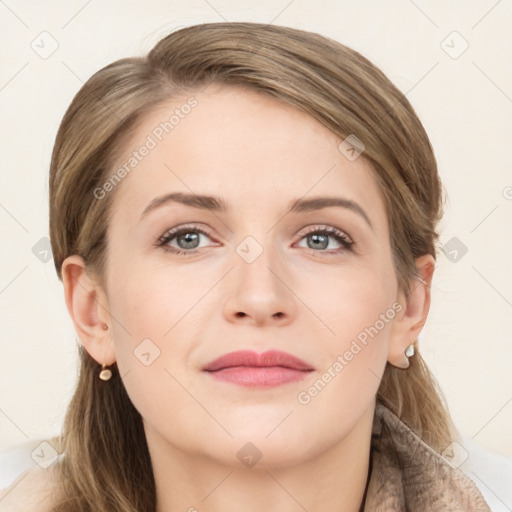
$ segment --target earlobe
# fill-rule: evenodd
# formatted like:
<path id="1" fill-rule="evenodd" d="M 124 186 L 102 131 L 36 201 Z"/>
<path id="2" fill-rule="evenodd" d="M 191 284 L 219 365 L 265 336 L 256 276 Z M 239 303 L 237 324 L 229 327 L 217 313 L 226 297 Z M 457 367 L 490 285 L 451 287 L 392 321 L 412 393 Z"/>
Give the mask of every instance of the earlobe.
<path id="1" fill-rule="evenodd" d="M 419 271 L 420 277 L 412 282 L 410 287 L 410 291 L 407 295 L 400 293 L 398 300 L 403 306 L 401 313 L 395 317 L 392 330 L 388 353 L 388 362 L 396 367 L 405 369 L 409 367 L 409 357 L 413 357 L 414 349 L 414 344 L 426 321 L 429 312 L 431 295 L 430 290 L 433 274 L 435 267 L 435 259 L 430 254 L 426 254 L 416 259 L 416 265 Z"/>
<path id="2" fill-rule="evenodd" d="M 115 360 L 115 353 L 111 337 L 110 320 L 105 295 L 100 285 L 88 274 L 84 260 L 79 255 L 72 255 L 65 259 L 62 265 L 62 279 L 64 287 L 66 305 L 80 340 L 87 351 L 100 364 L 112 364 Z"/>

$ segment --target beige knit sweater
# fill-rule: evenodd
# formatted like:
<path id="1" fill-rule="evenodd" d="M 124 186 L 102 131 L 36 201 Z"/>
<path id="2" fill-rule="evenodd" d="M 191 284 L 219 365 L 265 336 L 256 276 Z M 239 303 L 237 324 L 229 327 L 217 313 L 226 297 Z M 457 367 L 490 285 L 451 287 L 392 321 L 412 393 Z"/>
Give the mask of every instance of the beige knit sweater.
<path id="1" fill-rule="evenodd" d="M 450 463 L 423 441 L 392 412 L 382 404 L 377 403 L 372 434 L 372 470 L 365 503 L 364 512 L 490 512 L 490 509 L 473 481 L 461 471 L 451 466 Z"/>

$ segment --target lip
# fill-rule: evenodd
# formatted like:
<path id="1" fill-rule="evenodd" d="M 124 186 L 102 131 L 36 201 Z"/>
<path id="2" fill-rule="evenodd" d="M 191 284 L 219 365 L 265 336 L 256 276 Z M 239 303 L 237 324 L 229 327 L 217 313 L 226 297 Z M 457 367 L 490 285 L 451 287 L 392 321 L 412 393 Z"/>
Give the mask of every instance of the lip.
<path id="1" fill-rule="evenodd" d="M 304 361 L 288 353 L 276 350 L 272 350 L 259 354 L 253 351 L 237 351 L 226 354 L 206 364 L 202 369 L 217 380 L 226 381 L 249 387 L 264 387 L 281 385 L 290 382 L 301 380 L 307 376 L 314 368 Z"/>

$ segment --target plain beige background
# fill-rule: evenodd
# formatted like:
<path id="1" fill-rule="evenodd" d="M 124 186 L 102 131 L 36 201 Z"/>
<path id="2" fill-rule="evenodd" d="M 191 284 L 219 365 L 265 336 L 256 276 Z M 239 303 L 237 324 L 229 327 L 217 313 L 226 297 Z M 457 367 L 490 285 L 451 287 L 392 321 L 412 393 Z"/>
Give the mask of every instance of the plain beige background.
<path id="1" fill-rule="evenodd" d="M 145 53 L 172 29 L 198 23 L 221 21 L 255 21 L 315 31 L 356 49 L 379 66 L 410 100 L 430 136 L 448 196 L 432 290 L 432 304 L 429 319 L 421 336 L 421 349 L 446 394 L 453 417 L 462 434 L 494 452 L 512 457 L 512 347 L 510 331 L 512 315 L 512 272 L 510 268 L 512 201 L 512 68 L 512 1 L 425 1 L 399 0 L 387 1 L 225 0 L 100 2 L 96 0 L 34 2 L 9 0 L 0 1 L 0 68 L 1 152 L 0 222 L 3 244 L 0 263 L 1 350 L 0 367 L 0 449 L 58 432 L 75 383 L 77 371 L 77 340 L 64 303 L 63 290 L 44 246 L 48 231 L 48 169 L 54 138 L 61 119 L 74 94 L 93 73 L 113 60 Z"/>

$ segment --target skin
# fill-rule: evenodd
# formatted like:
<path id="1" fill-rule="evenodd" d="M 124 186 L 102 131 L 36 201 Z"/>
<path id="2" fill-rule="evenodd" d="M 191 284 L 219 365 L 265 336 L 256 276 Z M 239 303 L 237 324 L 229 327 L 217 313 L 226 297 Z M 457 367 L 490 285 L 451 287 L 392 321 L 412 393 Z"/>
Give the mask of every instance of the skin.
<path id="1" fill-rule="evenodd" d="M 359 511 L 368 474 L 371 430 L 377 390 L 387 361 L 404 369 L 409 363 L 403 351 L 414 342 L 427 318 L 430 301 L 429 288 L 435 260 L 427 254 L 416 261 L 424 282 L 416 281 L 408 298 L 399 291 L 393 264 L 384 202 L 364 154 L 352 162 L 337 148 L 342 139 L 302 112 L 253 91 L 216 85 L 193 93 L 199 104 L 158 144 L 116 188 L 109 230 L 106 279 L 99 283 L 76 254 L 63 263 L 63 278 L 68 308 L 82 343 L 98 364 L 117 362 L 128 395 L 142 416 L 155 476 L 158 512 L 191 510 L 210 511 Z M 315 369 L 301 381 L 261 390 L 217 381 L 201 370 L 202 365 L 223 354 L 240 349 L 262 352 L 272 348 L 286 351 L 308 362 Z M 296 398 L 316 382 L 350 346 L 359 333 L 376 322 L 395 302 L 403 307 L 307 405 Z M 155 208 L 141 220 L 141 214 L 153 199 L 170 191 L 221 196 L 230 206 L 229 212 L 214 212 L 174 203 Z M 352 210 L 336 207 L 286 215 L 287 203 L 301 197 L 342 196 L 357 202 L 367 215 L 373 227 Z M 148 115 L 134 132 L 119 163 L 142 145 L 149 133 L 189 98 L 183 95 Z M 186 251 L 199 251 L 189 256 L 170 253 L 153 244 L 169 229 L 191 223 L 209 232 L 200 236 L 199 247 L 175 238 L 168 245 Z M 336 227 L 356 242 L 349 251 L 331 236 L 315 246 L 305 227 Z M 236 453 L 250 441 L 263 455 L 254 467 L 243 466 Z M 161 352 L 147 367 L 133 353 L 145 338 Z M 246 237 L 252 237 L 263 250 L 250 264 L 236 251 Z"/>

